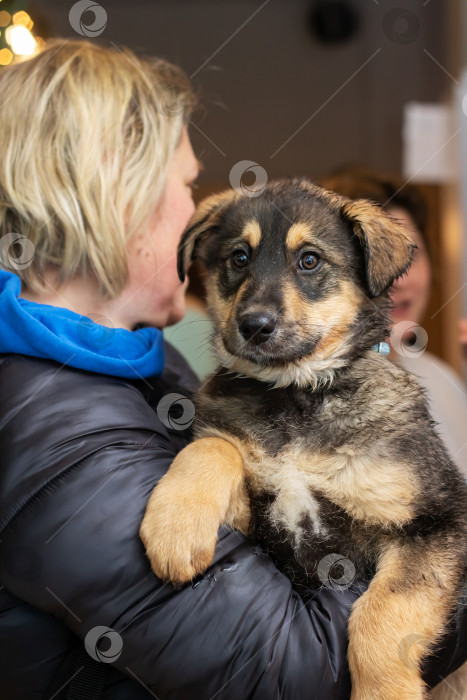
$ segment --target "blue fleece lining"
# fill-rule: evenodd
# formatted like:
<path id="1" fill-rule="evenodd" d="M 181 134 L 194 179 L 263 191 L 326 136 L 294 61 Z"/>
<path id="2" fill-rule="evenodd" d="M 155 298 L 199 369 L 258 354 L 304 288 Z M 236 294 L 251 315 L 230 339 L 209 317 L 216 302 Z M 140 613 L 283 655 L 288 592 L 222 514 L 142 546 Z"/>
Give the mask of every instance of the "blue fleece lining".
<path id="1" fill-rule="evenodd" d="M 149 327 L 131 331 L 124 329 L 107 327 L 67 309 L 33 302 L 19 297 L 21 290 L 21 280 L 15 273 L 0 269 L 0 353 L 13 353 L 53 360 L 76 368 L 109 375 L 133 379 L 161 374 L 164 363 L 164 344 L 162 331 L 156 328 Z"/>

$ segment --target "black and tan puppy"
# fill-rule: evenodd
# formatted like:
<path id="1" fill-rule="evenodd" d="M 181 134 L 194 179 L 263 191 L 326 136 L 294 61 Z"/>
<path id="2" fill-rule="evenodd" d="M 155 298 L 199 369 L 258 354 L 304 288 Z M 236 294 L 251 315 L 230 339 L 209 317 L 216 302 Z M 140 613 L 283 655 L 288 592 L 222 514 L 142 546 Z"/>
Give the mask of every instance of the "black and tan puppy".
<path id="1" fill-rule="evenodd" d="M 466 579 L 467 492 L 465 482 L 448 457 L 429 416 L 425 398 L 414 377 L 371 349 L 388 335 L 389 285 L 409 266 L 414 247 L 403 229 L 374 205 L 364 200 L 351 201 L 299 179 L 270 183 L 259 197 L 247 198 L 231 190 L 203 201 L 180 243 L 179 273 L 182 280 L 191 258 L 203 259 L 208 272 L 208 303 L 216 329 L 214 341 L 222 366 L 196 395 L 195 441 L 182 451 L 152 494 L 140 532 L 156 575 L 183 583 L 210 566 L 220 524 L 228 524 L 257 539 L 293 581 L 315 587 L 323 585 L 323 562 L 331 562 L 333 554 L 346 559 L 356 576 L 372 579 L 368 589 L 353 607 L 349 624 L 349 661 L 352 677 L 352 700 L 419 700 L 426 694 L 418 669 L 424 655 L 441 636 Z M 405 664 L 401 650 L 414 636 L 425 643 L 413 647 L 416 658 Z"/>

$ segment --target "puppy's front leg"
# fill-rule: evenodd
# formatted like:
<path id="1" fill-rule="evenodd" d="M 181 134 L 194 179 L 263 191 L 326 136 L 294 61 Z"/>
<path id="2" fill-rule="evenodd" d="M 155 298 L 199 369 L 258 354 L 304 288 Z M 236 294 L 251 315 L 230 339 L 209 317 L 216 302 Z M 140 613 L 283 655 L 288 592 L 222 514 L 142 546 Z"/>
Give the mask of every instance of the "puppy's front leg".
<path id="1" fill-rule="evenodd" d="M 352 679 L 352 689 L 351 700 L 421 700 L 428 697 L 426 687 L 420 675 L 420 663 L 442 634 L 456 595 L 456 580 L 459 576 L 455 562 L 449 554 L 449 548 L 440 542 L 438 546 L 427 547 L 425 551 L 412 547 L 395 544 L 388 548 L 381 558 L 377 572 L 368 589 L 354 605 L 349 622 L 349 663 Z"/>
<path id="2" fill-rule="evenodd" d="M 212 561 L 219 527 L 223 524 L 232 525 L 246 534 L 249 520 L 249 503 L 244 481 L 243 461 L 239 452 L 231 443 L 216 437 L 196 440 L 181 451 L 176 457 L 169 470 L 160 481 L 151 495 L 140 530 L 140 536 L 144 544 L 154 572 L 159 578 L 171 580 L 175 584 L 184 583 L 205 570 Z"/>

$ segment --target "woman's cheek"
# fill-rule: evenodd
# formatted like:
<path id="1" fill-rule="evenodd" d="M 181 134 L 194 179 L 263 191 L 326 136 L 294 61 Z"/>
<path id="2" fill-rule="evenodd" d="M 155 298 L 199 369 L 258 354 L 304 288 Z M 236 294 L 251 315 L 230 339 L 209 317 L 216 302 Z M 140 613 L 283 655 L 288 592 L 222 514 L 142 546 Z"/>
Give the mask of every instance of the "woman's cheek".
<path id="1" fill-rule="evenodd" d="M 426 311 L 429 301 L 431 289 L 431 271 L 428 259 L 423 258 L 415 262 L 415 268 L 412 274 L 416 281 L 415 291 L 416 297 L 417 317 L 416 321 L 420 322 Z"/>
<path id="2" fill-rule="evenodd" d="M 431 282 L 431 274 L 430 265 L 427 258 L 422 258 L 419 263 L 418 275 L 420 292 L 424 294 L 428 297 L 430 292 Z"/>

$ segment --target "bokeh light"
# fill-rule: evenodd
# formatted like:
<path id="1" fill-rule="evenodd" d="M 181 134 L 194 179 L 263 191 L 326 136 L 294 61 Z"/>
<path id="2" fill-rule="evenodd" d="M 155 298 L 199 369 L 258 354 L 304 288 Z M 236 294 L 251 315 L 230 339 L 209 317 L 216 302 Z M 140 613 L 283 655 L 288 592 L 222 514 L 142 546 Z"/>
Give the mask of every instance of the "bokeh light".
<path id="1" fill-rule="evenodd" d="M 11 17 L 10 13 L 4 10 L 0 12 L 0 27 L 7 27 L 11 21 Z"/>
<path id="2" fill-rule="evenodd" d="M 14 54 L 22 56 L 28 56 L 32 54 L 37 46 L 36 41 L 29 30 L 25 26 L 19 25 L 11 25 L 5 30 L 6 38 L 12 49 Z"/>
<path id="3" fill-rule="evenodd" d="M 0 49 L 0 66 L 4 66 L 7 65 L 11 62 L 13 58 L 13 54 L 11 50 L 7 48 L 2 48 L 4 49 Z"/>
<path id="4" fill-rule="evenodd" d="M 24 9 L 20 9 L 17 7 L 26 6 L 26 2 L 6 2 L 2 6 L 9 9 L 0 10 L 0 66 L 4 66 L 10 64 L 17 56 L 19 60 L 25 57 L 31 56 L 44 45 L 44 40 L 34 35 L 32 31 L 34 23 L 28 12 Z"/>
<path id="5" fill-rule="evenodd" d="M 30 30 L 32 29 L 34 23 L 28 13 L 24 11 L 19 11 L 14 14 L 12 18 L 13 24 L 23 26 Z"/>

